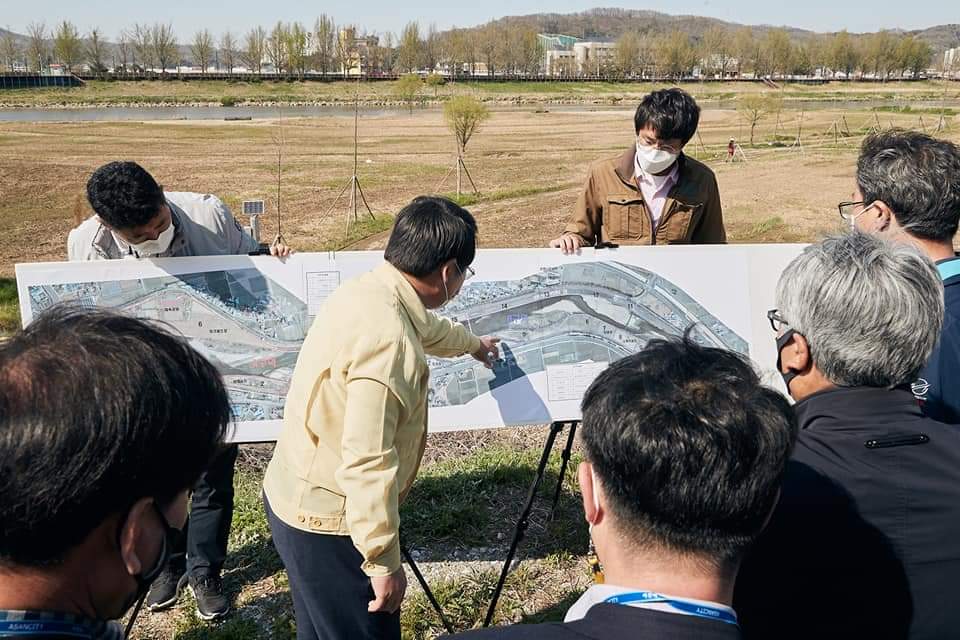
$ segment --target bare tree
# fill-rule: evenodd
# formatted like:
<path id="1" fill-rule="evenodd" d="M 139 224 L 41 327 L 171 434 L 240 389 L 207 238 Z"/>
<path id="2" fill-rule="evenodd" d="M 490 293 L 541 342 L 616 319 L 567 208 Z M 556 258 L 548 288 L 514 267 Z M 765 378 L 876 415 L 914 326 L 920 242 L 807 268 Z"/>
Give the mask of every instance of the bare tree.
<path id="1" fill-rule="evenodd" d="M 753 146 L 754 142 L 754 132 L 757 125 L 764 116 L 775 111 L 779 108 L 778 100 L 771 96 L 763 94 L 751 93 L 740 97 L 737 104 L 737 110 L 744 118 L 750 126 L 750 145 Z"/>
<path id="2" fill-rule="evenodd" d="M 439 33 L 435 24 L 430 24 L 426 35 L 423 40 L 422 53 L 422 59 L 423 67 L 431 73 L 435 70 L 440 58 L 440 40 Z"/>
<path id="3" fill-rule="evenodd" d="M 757 44 L 752 31 L 749 27 L 743 27 L 734 34 L 733 46 L 733 50 L 737 60 L 737 76 L 742 77 L 743 73 L 748 69 L 755 71 L 755 67 L 758 53 Z"/>
<path id="4" fill-rule="evenodd" d="M 763 58 L 766 68 L 771 74 L 784 76 L 792 66 L 795 52 L 794 47 L 785 29 L 774 29 L 767 32 L 762 43 Z"/>
<path id="5" fill-rule="evenodd" d="M 201 74 L 205 74 L 207 69 L 213 59 L 214 47 L 213 37 L 208 29 L 204 29 L 195 33 L 190 49 L 192 55 L 195 63 L 200 67 Z"/>
<path id="6" fill-rule="evenodd" d="M 733 46 L 733 38 L 731 32 L 720 26 L 715 26 L 708 29 L 703 36 L 703 51 L 706 70 L 717 73 L 721 79 L 725 76 L 730 59 Z"/>
<path id="7" fill-rule="evenodd" d="M 409 111 L 412 115 L 413 104 L 423 87 L 423 83 L 417 74 L 407 74 L 400 77 L 394 85 L 393 91 L 397 97 L 407 103 Z"/>
<path id="8" fill-rule="evenodd" d="M 875 77 L 886 80 L 895 65 L 895 56 L 891 53 L 896 51 L 896 38 L 890 31 L 882 30 L 867 36 L 863 49 L 863 63 L 865 70 L 872 71 Z"/>
<path id="9" fill-rule="evenodd" d="M 27 49 L 28 67 L 38 72 L 42 72 L 43 68 L 48 64 L 49 52 L 46 36 L 46 26 L 42 21 L 40 23 L 31 23 L 27 26 L 28 44 Z"/>
<path id="10" fill-rule="evenodd" d="M 128 73 L 128 63 L 135 64 L 135 60 L 130 61 L 133 53 L 129 35 L 125 29 L 118 36 L 116 48 L 116 52 L 120 57 L 120 64 L 124 73 Z M 116 56 L 114 59 L 114 73 L 116 73 Z"/>
<path id="11" fill-rule="evenodd" d="M 287 29 L 285 42 L 287 59 L 290 70 L 295 72 L 300 80 L 303 80 L 306 70 L 308 59 L 307 53 L 308 43 L 308 37 L 304 26 L 295 20 Z"/>
<path id="12" fill-rule="evenodd" d="M 75 25 L 68 21 L 64 20 L 57 27 L 53 35 L 54 49 L 54 56 L 65 68 L 70 73 L 74 72 L 74 68 L 79 62 L 83 53 L 83 48 L 79 33 Z"/>
<path id="13" fill-rule="evenodd" d="M 401 71 L 415 72 L 419 69 L 422 61 L 423 42 L 420 36 L 420 28 L 418 23 L 414 21 L 407 24 L 402 33 L 397 56 L 397 63 Z"/>
<path id="14" fill-rule="evenodd" d="M 394 46 L 395 36 L 390 32 L 386 32 L 381 39 L 381 63 L 382 71 L 386 73 L 394 73 L 396 65 L 396 51 Z"/>
<path id="15" fill-rule="evenodd" d="M 4 68 L 9 72 L 13 72 L 22 53 L 19 44 L 11 31 L 8 28 L 0 39 L 0 60 L 2 60 Z"/>
<path id="16" fill-rule="evenodd" d="M 696 52 L 690 40 L 689 35 L 677 30 L 660 38 L 657 47 L 657 56 L 660 69 L 665 75 L 679 79 L 691 72 L 696 62 Z"/>
<path id="17" fill-rule="evenodd" d="M 222 34 L 219 45 L 220 49 L 220 60 L 223 67 L 226 68 L 228 74 L 233 74 L 234 67 L 236 66 L 237 52 L 237 44 L 234 36 L 232 32 L 228 30 Z"/>
<path id="18" fill-rule="evenodd" d="M 336 26 L 332 18 L 325 14 L 321 14 L 314 24 L 314 34 L 316 45 L 317 68 L 323 75 L 335 70 L 335 65 L 337 42 L 337 35 Z"/>
<path id="19" fill-rule="evenodd" d="M 130 34 L 133 52 L 139 58 L 141 66 L 144 72 L 154 69 L 156 65 L 156 58 L 151 29 L 148 25 L 135 23 Z"/>
<path id="20" fill-rule="evenodd" d="M 614 50 L 614 67 L 617 73 L 622 77 L 633 76 L 638 70 L 640 62 L 640 55 L 641 43 L 639 35 L 633 31 L 627 31 L 617 39 Z"/>
<path id="21" fill-rule="evenodd" d="M 280 74 L 288 70 L 288 53 L 287 42 L 289 30 L 286 25 L 278 21 L 268 36 L 265 44 L 267 57 L 273 65 L 276 73 Z"/>
<path id="22" fill-rule="evenodd" d="M 265 54 L 266 44 L 266 33 L 263 27 L 258 26 L 250 30 L 246 35 L 244 39 L 244 46 L 241 57 L 249 70 L 258 74 L 262 72 L 262 65 Z"/>
<path id="23" fill-rule="evenodd" d="M 106 47 L 100 29 L 95 27 L 89 33 L 84 46 L 84 57 L 88 66 L 98 77 L 102 78 L 106 69 L 104 62 L 104 58 L 106 54 Z"/>
<path id="24" fill-rule="evenodd" d="M 832 67 L 834 71 L 844 71 L 845 77 L 850 78 L 856 69 L 860 67 L 861 61 L 861 55 L 852 38 L 846 29 L 835 34 L 830 40 L 827 46 L 827 54 L 828 64 Z"/>
<path id="25" fill-rule="evenodd" d="M 462 186 L 461 170 L 466 170 L 463 158 L 468 142 L 479 129 L 482 123 L 491 116 L 487 107 L 474 98 L 467 96 L 457 96 L 444 103 L 444 116 L 449 128 L 456 138 L 457 144 L 457 196 L 461 196 Z M 467 171 L 467 175 L 473 185 L 472 179 Z"/>
<path id="26" fill-rule="evenodd" d="M 901 72 L 901 76 L 906 70 L 911 73 L 913 78 L 917 78 L 921 72 L 927 68 L 931 61 L 932 55 L 932 50 L 929 44 L 924 41 L 919 39 L 912 35 L 907 35 L 901 39 L 894 54 L 897 61 L 897 67 Z"/>
<path id="27" fill-rule="evenodd" d="M 163 75 L 168 67 L 177 64 L 179 60 L 179 54 L 178 47 L 174 33 L 170 24 L 155 23 L 150 30 L 150 38 L 156 61 L 160 68 Z"/>

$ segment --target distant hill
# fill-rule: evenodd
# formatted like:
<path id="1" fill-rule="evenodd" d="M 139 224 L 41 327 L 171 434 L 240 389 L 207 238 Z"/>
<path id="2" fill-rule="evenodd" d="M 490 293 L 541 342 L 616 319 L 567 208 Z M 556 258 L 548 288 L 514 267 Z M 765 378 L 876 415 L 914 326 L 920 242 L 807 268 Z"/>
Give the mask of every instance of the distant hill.
<path id="1" fill-rule="evenodd" d="M 523 26 L 547 33 L 560 33 L 587 39 L 614 40 L 626 31 L 636 31 L 642 35 L 666 33 L 677 30 L 698 38 L 709 28 L 719 26 L 730 30 L 750 26 L 758 36 L 774 28 L 785 29 L 794 40 L 802 40 L 819 34 L 813 31 L 782 25 L 745 25 L 707 17 L 687 15 L 672 15 L 654 11 L 613 8 L 598 8 L 582 12 L 569 14 L 547 13 L 505 17 L 495 20 L 493 24 L 504 26 Z M 897 30 L 903 33 L 914 35 L 928 42 L 936 53 L 960 45 L 960 23 L 934 26 L 920 30 Z"/>

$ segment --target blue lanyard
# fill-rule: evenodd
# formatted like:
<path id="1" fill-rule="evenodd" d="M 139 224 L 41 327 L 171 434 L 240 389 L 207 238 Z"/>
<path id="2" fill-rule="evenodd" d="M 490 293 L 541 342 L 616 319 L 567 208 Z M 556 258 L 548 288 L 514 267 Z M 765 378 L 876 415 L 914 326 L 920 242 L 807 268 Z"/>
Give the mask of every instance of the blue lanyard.
<path id="1" fill-rule="evenodd" d="M 604 600 L 605 603 L 635 606 L 641 606 L 645 604 L 659 603 L 664 604 L 682 613 L 702 618 L 717 620 L 729 624 L 738 625 L 736 616 L 729 611 L 705 605 L 679 600 L 675 600 L 654 592 L 641 591 L 615 595 Z"/>
<path id="2" fill-rule="evenodd" d="M 90 627 L 81 623 L 57 620 L 22 619 L 24 620 L 0 620 L 0 637 L 12 637 L 48 635 L 67 636 L 74 636 L 80 638 L 92 638 L 94 634 Z"/>
<path id="3" fill-rule="evenodd" d="M 960 274 L 960 259 L 953 258 L 955 259 L 948 259 L 937 263 L 937 268 L 943 281 Z"/>

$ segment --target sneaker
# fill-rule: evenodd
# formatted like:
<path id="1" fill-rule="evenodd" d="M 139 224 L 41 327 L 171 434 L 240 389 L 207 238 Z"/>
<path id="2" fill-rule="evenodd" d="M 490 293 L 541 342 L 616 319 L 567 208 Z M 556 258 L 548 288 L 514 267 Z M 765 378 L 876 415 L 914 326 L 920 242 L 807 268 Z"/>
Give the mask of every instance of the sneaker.
<path id="1" fill-rule="evenodd" d="M 167 609 L 175 605 L 187 581 L 187 577 L 183 567 L 176 567 L 174 563 L 169 563 L 153 583 L 144 604 L 149 611 L 159 611 Z"/>
<path id="2" fill-rule="evenodd" d="M 189 588 L 196 601 L 198 615 L 201 619 L 209 621 L 224 617 L 230 610 L 230 602 L 224 593 L 220 576 L 213 574 L 201 574 L 189 577 Z"/>

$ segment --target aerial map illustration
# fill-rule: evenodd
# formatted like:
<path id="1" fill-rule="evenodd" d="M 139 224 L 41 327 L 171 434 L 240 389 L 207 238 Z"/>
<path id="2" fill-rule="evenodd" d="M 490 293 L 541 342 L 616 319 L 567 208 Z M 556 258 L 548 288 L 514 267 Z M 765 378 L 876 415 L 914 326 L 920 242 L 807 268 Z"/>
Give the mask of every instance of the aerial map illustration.
<path id="1" fill-rule="evenodd" d="M 747 341 L 706 308 L 675 283 L 630 261 L 590 260 L 565 263 L 543 262 L 534 254 L 521 254 L 515 266 L 522 276 L 468 283 L 456 298 L 437 312 L 467 325 L 475 334 L 501 337 L 501 358 L 490 370 L 469 356 L 456 359 L 429 358 L 431 373 L 428 402 L 435 415 L 430 428 L 467 428 L 471 425 L 526 424 L 573 413 L 588 385 L 609 363 L 640 350 L 652 339 L 681 335 L 688 329 L 696 342 L 748 353 Z M 59 302 L 110 308 L 165 323 L 211 360 L 223 374 L 232 401 L 240 438 L 254 440 L 272 437 L 282 417 L 285 398 L 303 340 L 321 302 L 344 279 L 371 269 L 383 259 L 371 251 L 333 265 L 327 256 L 302 256 L 287 272 L 276 262 L 265 263 L 273 272 L 251 265 L 247 257 L 233 269 L 221 262 L 207 271 L 194 267 L 182 275 L 143 270 L 136 262 L 118 264 L 107 281 L 95 263 L 68 266 L 28 265 L 17 270 L 23 307 L 31 312 L 26 321 Z"/>
<path id="2" fill-rule="evenodd" d="M 238 422 L 280 419 L 291 375 L 309 324 L 308 310 L 304 302 L 253 268 L 126 280 L 29 286 L 29 300 L 34 315 L 61 301 L 80 305 L 111 307 L 138 317 L 162 321 L 189 339 L 191 344 L 215 364 L 222 373 L 232 401 L 235 417 Z"/>
<path id="3" fill-rule="evenodd" d="M 694 341 L 747 354 L 748 343 L 716 318 L 679 287 L 651 271 L 624 263 L 597 261 L 548 267 L 519 280 L 489 281 L 469 284 L 439 313 L 468 325 L 476 335 L 494 335 L 502 338 L 502 358 L 491 371 L 469 356 L 453 360 L 431 359 L 430 407 L 460 406 L 503 385 L 535 373 L 547 372 L 550 400 L 574 400 L 607 363 L 639 351 L 652 339 L 682 335 L 690 326 Z"/>

